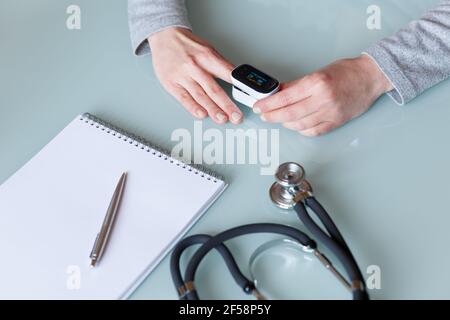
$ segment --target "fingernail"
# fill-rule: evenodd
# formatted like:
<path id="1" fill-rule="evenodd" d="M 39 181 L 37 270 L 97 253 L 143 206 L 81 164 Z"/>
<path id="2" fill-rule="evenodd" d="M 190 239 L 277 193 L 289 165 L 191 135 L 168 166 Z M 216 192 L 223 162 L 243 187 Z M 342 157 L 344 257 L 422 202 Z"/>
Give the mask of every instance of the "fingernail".
<path id="1" fill-rule="evenodd" d="M 233 112 L 231 116 L 232 120 L 236 122 L 239 122 L 241 120 L 242 116 L 241 114 L 237 112 Z"/>
<path id="2" fill-rule="evenodd" d="M 197 116 L 202 119 L 206 117 L 207 115 L 207 113 L 203 110 L 198 110 L 196 113 Z"/>
<path id="3" fill-rule="evenodd" d="M 264 114 L 263 113 L 260 117 L 262 121 L 266 122 L 267 120 Z"/>
<path id="4" fill-rule="evenodd" d="M 219 112 L 219 113 L 216 114 L 217 121 L 218 119 L 221 123 L 222 122 L 226 119 L 226 116 L 222 113 Z"/>
<path id="5" fill-rule="evenodd" d="M 253 110 L 254 113 L 258 114 L 262 113 L 261 112 L 260 108 L 256 107 L 254 107 Z"/>

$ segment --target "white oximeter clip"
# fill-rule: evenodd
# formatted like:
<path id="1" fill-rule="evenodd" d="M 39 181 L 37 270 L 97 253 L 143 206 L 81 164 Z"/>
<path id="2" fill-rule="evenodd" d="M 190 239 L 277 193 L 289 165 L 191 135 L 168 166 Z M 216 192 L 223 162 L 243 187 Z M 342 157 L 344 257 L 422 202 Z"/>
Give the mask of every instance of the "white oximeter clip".
<path id="1" fill-rule="evenodd" d="M 232 72 L 231 77 L 233 86 L 232 91 L 232 95 L 235 100 L 243 104 L 252 108 L 257 101 L 274 94 L 279 90 L 280 84 L 276 79 L 253 67 L 247 64 L 243 64 L 235 68 Z"/>

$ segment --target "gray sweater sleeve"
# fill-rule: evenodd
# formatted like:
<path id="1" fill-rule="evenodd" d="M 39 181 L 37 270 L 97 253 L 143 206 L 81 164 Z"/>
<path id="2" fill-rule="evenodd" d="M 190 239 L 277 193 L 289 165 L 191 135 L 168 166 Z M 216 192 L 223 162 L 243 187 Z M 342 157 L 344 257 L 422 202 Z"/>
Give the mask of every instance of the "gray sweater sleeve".
<path id="1" fill-rule="evenodd" d="M 396 89 L 388 93 L 398 104 L 402 105 L 410 101 L 429 88 L 450 77 L 450 0 L 446 0 L 435 8 L 427 12 L 421 19 L 411 22 L 406 28 L 402 29 L 392 36 L 382 40 L 366 50 L 364 53 L 372 57 Z"/>
<path id="2" fill-rule="evenodd" d="M 378 65 L 396 89 L 388 93 L 398 104 L 403 105 L 434 85 L 450 77 L 450 0 L 445 0 L 440 5 L 426 13 L 421 19 L 414 21 L 391 37 L 384 39 L 367 49 L 364 53 L 370 56 Z M 128 0 L 129 23 L 132 43 L 135 54 L 140 55 L 150 53 L 150 49 L 146 40 L 152 34 L 171 26 L 179 26 L 191 29 L 188 19 L 184 0 Z"/>
<path id="3" fill-rule="evenodd" d="M 184 0 L 128 0 L 128 12 L 131 40 L 134 52 L 137 55 L 141 55 L 150 53 L 150 48 L 147 41 L 147 38 L 154 33 L 169 27 L 176 26 L 191 29 L 187 16 L 187 12 Z"/>

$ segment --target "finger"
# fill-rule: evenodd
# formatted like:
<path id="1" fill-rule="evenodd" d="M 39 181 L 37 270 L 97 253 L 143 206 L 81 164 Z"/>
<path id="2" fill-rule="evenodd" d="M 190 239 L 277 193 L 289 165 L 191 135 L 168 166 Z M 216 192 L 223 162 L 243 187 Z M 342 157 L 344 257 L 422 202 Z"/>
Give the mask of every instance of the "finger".
<path id="1" fill-rule="evenodd" d="M 310 85 L 309 81 L 301 79 L 294 84 L 291 83 L 283 86 L 283 89 L 279 91 L 273 95 L 266 98 L 260 100 L 255 103 L 253 110 L 257 113 L 263 113 L 285 107 L 307 98 L 311 97 L 310 89 L 309 85 Z"/>
<path id="2" fill-rule="evenodd" d="M 195 117 L 199 119 L 203 119 L 208 116 L 208 112 L 192 98 L 188 91 L 186 91 L 183 87 L 179 86 L 180 87 L 173 88 L 172 93 L 179 103 L 183 105 L 183 107 Z"/>
<path id="3" fill-rule="evenodd" d="M 318 73 L 314 73 L 306 76 L 300 79 L 292 81 L 282 85 L 280 91 L 273 95 L 259 101 L 255 105 L 253 109 L 254 113 L 262 113 L 284 107 L 307 98 L 313 95 L 314 88 L 321 83 L 324 78 L 322 74 Z"/>
<path id="4" fill-rule="evenodd" d="M 226 113 L 231 122 L 235 124 L 239 124 L 242 120 L 243 115 L 240 109 L 233 103 L 229 97 L 224 91 L 218 84 L 212 76 L 201 70 L 199 70 L 193 74 L 193 78 L 200 84 L 206 93 L 218 106 L 221 109 Z"/>
<path id="5" fill-rule="evenodd" d="M 231 84 L 231 73 L 235 66 L 218 53 L 215 49 L 210 49 L 207 59 L 199 61 L 200 66 L 214 76 L 223 80 Z"/>
<path id="6" fill-rule="evenodd" d="M 304 118 L 318 110 L 318 105 L 311 97 L 301 101 L 285 107 L 264 113 L 261 116 L 261 120 L 269 122 L 292 122 Z"/>
<path id="7" fill-rule="evenodd" d="M 228 121 L 228 117 L 206 93 L 200 85 L 192 80 L 192 81 L 187 82 L 184 86 L 186 89 L 195 100 L 199 104 L 205 109 L 206 109 L 209 115 L 215 123 L 222 124 Z"/>
<path id="8" fill-rule="evenodd" d="M 312 137 L 319 136 L 329 132 L 336 128 L 335 124 L 331 122 L 322 122 L 316 126 L 307 130 L 299 131 L 299 133 L 305 136 Z"/>
<path id="9" fill-rule="evenodd" d="M 285 82 L 280 84 L 280 91 L 288 88 L 291 87 L 296 84 L 299 80 L 298 79 L 296 80 Z"/>
<path id="10" fill-rule="evenodd" d="M 297 131 L 304 131 L 312 128 L 318 125 L 324 121 L 324 117 L 322 112 L 314 112 L 314 113 L 303 118 L 295 121 L 289 122 L 285 122 L 284 121 L 283 126 L 289 129 Z"/>

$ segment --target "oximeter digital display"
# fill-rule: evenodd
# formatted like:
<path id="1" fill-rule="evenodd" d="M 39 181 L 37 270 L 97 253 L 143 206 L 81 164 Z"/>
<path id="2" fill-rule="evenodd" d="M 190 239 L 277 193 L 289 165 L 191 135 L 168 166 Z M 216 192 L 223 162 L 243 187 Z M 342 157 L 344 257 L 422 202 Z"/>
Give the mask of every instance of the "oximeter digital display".
<path id="1" fill-rule="evenodd" d="M 233 87 L 232 95 L 234 99 L 252 108 L 255 102 L 269 96 L 275 93 L 279 90 L 279 81 L 254 67 L 247 64 L 244 64 L 237 67 L 233 70 L 231 75 Z"/>

